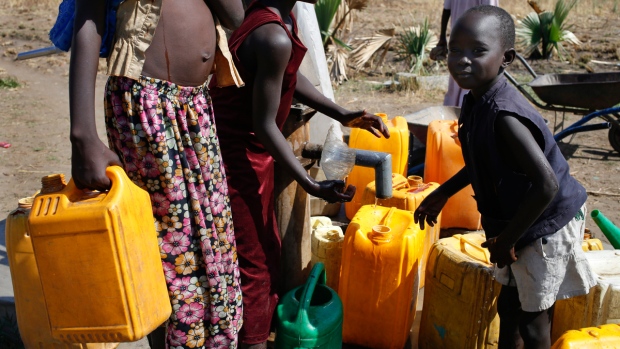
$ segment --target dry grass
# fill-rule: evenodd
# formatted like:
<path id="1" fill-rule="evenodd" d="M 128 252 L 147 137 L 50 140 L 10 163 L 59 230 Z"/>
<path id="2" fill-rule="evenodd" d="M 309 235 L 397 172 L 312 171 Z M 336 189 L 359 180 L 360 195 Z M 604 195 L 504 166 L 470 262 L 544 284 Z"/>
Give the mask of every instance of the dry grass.
<path id="1" fill-rule="evenodd" d="M 385 24 L 374 28 L 390 27 L 390 24 L 402 23 L 405 25 L 412 25 L 423 20 L 425 18 L 429 18 L 430 23 L 439 22 L 441 13 L 441 2 L 433 0 L 371 0 L 369 5 L 363 13 L 357 16 L 365 19 L 362 23 L 367 20 L 384 22 Z M 619 12 L 620 0 L 580 0 L 573 12 L 578 13 L 582 16 L 597 15 L 602 13 Z M 0 8 L 25 9 L 56 10 L 61 0 L 4 0 L 0 2 Z M 500 0 L 500 6 L 504 8 L 518 19 L 520 19 L 528 13 L 532 11 L 526 0 Z M 383 7 L 394 10 L 394 16 L 378 18 L 372 18 L 373 9 L 377 7 Z M 555 4 L 556 0 L 538 0 L 537 2 L 542 9 L 547 10 L 552 10 Z M 411 23 L 413 19 L 416 23 Z"/>
<path id="2" fill-rule="evenodd" d="M 373 0 L 365 10 L 355 13 L 354 25 L 356 34 L 362 36 L 370 36 L 375 29 L 382 28 L 388 28 L 417 25 L 423 23 L 424 19 L 428 18 L 431 28 L 438 33 L 443 2 L 434 0 Z M 580 0 L 569 16 L 568 21 L 573 24 L 580 19 L 596 15 L 612 13 L 620 11 L 620 0 Z M 518 20 L 534 10 L 528 5 L 527 0 L 499 0 L 500 6 L 505 9 Z M 537 0 L 539 6 L 545 10 L 553 10 L 556 0 Z M 381 16 L 376 16 L 377 8 L 380 8 Z"/>
<path id="3" fill-rule="evenodd" d="M 57 10 L 59 3 L 60 5 L 61 0 L 4 0 L 0 6 L 0 8 L 19 9 L 27 9 L 50 10 Z"/>

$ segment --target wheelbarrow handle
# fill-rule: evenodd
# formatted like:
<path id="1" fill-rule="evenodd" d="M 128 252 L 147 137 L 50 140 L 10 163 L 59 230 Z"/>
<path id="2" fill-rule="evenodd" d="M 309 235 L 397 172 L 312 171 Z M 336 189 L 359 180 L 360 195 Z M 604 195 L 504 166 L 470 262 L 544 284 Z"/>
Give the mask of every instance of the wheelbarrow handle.
<path id="1" fill-rule="evenodd" d="M 532 76 L 533 78 L 537 78 L 537 75 L 533 69 L 527 62 L 527 61 L 524 57 L 517 53 L 516 52 L 516 57 L 524 66 Z"/>
<path id="2" fill-rule="evenodd" d="M 52 46 L 37 49 L 18 53 L 16 57 L 15 56 L 15 60 L 23 60 L 38 57 L 50 55 L 63 52 L 62 50 L 52 45 Z"/>

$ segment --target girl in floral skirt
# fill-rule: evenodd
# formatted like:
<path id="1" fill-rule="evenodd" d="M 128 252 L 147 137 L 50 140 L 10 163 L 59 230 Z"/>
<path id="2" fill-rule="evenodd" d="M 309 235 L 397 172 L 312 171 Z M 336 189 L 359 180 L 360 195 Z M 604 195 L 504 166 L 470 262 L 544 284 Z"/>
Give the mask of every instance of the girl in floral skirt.
<path id="1" fill-rule="evenodd" d="M 212 69 L 216 53 L 216 21 L 214 14 L 229 28 L 236 28 L 244 18 L 241 0 L 179 0 L 174 2 L 159 0 L 125 0 L 118 9 L 115 40 L 108 61 L 108 80 L 105 92 L 105 116 L 109 147 L 99 140 L 95 126 L 94 95 L 98 63 L 98 53 L 105 21 L 105 0 L 77 0 L 76 6 L 75 28 L 71 54 L 70 83 L 71 140 L 72 144 L 72 178 L 79 188 L 105 190 L 111 186 L 104 169 L 111 165 L 122 165 L 132 181 L 150 193 L 160 245 L 161 257 L 173 312 L 166 325 L 165 348 L 237 348 L 237 332 L 242 326 L 241 296 L 236 248 L 227 187 L 213 116 L 213 109 L 205 82 Z M 163 338 L 151 340 L 152 347 L 165 347 Z"/>

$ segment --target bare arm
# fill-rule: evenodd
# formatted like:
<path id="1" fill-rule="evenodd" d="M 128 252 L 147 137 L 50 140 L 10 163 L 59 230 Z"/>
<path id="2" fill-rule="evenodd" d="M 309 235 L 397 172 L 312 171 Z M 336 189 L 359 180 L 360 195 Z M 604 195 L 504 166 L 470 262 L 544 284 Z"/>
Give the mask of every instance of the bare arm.
<path id="1" fill-rule="evenodd" d="M 383 136 L 387 138 L 390 138 L 389 130 L 378 116 L 368 113 L 364 110 L 360 111 L 350 111 L 341 107 L 320 93 L 304 75 L 299 72 L 297 74 L 297 83 L 295 93 L 295 98 L 300 102 L 340 122 L 345 126 L 362 128 L 372 133 L 377 137 Z"/>
<path id="2" fill-rule="evenodd" d="M 70 138 L 72 145 L 72 177 L 78 187 L 102 190 L 109 188 L 111 182 L 105 175 L 105 169 L 108 165 L 121 164 L 116 154 L 104 145 L 99 138 L 96 130 L 94 105 L 95 93 L 95 86 L 101 41 L 106 13 L 106 5 L 104 0 L 78 0 L 76 4 L 76 11 L 73 42 L 71 52 L 70 77 L 69 81 L 70 115 L 71 126 L 70 131 Z"/>
<path id="3" fill-rule="evenodd" d="M 281 26 L 277 24 L 266 24 L 255 30 L 246 40 L 243 45 L 243 49 L 251 51 L 256 63 L 256 73 L 254 82 L 252 119 L 254 132 L 259 140 L 279 164 L 309 193 L 329 201 L 350 201 L 354 193 L 341 193 L 344 186 L 343 181 L 325 181 L 317 183 L 306 171 L 295 156 L 285 138 L 279 130 L 275 121 L 280 102 L 280 96 L 284 74 L 292 48 L 291 42 Z"/>
<path id="4" fill-rule="evenodd" d="M 440 36 L 437 46 L 447 46 L 447 42 L 446 38 L 447 34 L 447 28 L 448 24 L 451 14 L 451 10 L 449 9 L 444 9 L 442 13 L 441 23 L 441 27 Z"/>
<path id="5" fill-rule="evenodd" d="M 554 172 L 537 142 L 528 128 L 515 117 L 507 114 L 498 116 L 495 125 L 499 139 L 509 148 L 514 166 L 531 181 L 533 187 L 524 195 L 523 200 L 515 214 L 506 227 L 498 237 L 486 243 L 490 250 L 495 261 L 501 266 L 508 264 L 515 260 L 513 247 L 522 235 L 538 218 L 554 198 L 559 188 L 558 182 Z"/>
<path id="6" fill-rule="evenodd" d="M 439 39 L 436 47 L 431 50 L 429 57 L 433 60 L 445 60 L 447 53 L 447 41 L 446 39 L 447 25 L 452 11 L 448 9 L 444 9 L 442 13 L 441 26 L 441 30 Z"/>
<path id="7" fill-rule="evenodd" d="M 241 0 L 205 0 L 210 9 L 215 13 L 223 26 L 231 30 L 235 30 L 240 26 L 244 19 L 244 12 L 243 5 Z"/>

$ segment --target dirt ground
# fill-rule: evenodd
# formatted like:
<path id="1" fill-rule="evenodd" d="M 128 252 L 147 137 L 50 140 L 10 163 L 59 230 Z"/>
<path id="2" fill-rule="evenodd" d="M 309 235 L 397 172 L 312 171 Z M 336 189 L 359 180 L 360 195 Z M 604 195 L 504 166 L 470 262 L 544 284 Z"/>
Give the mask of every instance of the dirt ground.
<path id="1" fill-rule="evenodd" d="M 70 177 L 70 159 L 68 97 L 68 53 L 20 61 L 13 60 L 17 53 L 51 45 L 46 36 L 55 19 L 55 9 L 32 7 L 13 7 L 0 3 L 0 79 L 14 77 L 21 85 L 16 88 L 0 88 L 0 141 L 12 144 L 9 148 L 0 148 L 0 221 L 15 207 L 19 198 L 31 195 L 40 187 L 40 177 L 52 173 L 62 173 Z M 595 71 L 619 71 L 617 64 L 620 58 L 620 27 L 618 23 L 617 0 L 599 1 L 583 0 L 569 18 L 573 31 L 584 44 L 578 48 L 570 48 L 572 56 L 567 63 L 556 60 L 532 62 L 533 69 L 540 74 Z M 615 222 L 620 223 L 620 156 L 608 143 L 606 130 L 578 133 L 564 140 L 561 146 L 571 166 L 571 172 L 586 188 L 590 195 L 587 203 L 589 210 L 598 209 Z M 391 115 L 405 115 L 432 105 L 441 105 L 443 98 L 443 90 L 397 91 L 384 88 L 379 83 L 389 80 L 394 72 L 405 71 L 405 65 L 391 52 L 381 68 L 373 72 L 357 72 L 335 91 L 337 101 L 348 108 L 363 108 Z M 348 39 L 369 35 L 378 29 L 419 24 L 427 17 L 432 29 L 438 31 L 442 2 L 426 0 L 372 0 L 366 9 L 355 15 L 353 27 Z M 531 11 L 525 1 L 505 1 L 507 10 L 518 20 Z M 101 102 L 98 98 L 96 110 L 100 137 L 105 140 Z M 562 120 L 562 114 L 541 111 L 552 127 Z M 429 67 L 433 74 L 448 74 L 444 64 L 434 64 Z M 105 75 L 99 74 L 97 95 L 102 97 Z M 603 237 L 600 231 L 590 219 L 587 224 L 596 237 Z M 579 117 L 567 113 L 565 124 L 573 122 Z M 520 76 L 525 76 L 522 68 L 513 70 Z M 539 1 L 547 9 L 552 1 Z M 592 62 L 593 60 L 613 63 L 609 65 Z"/>

